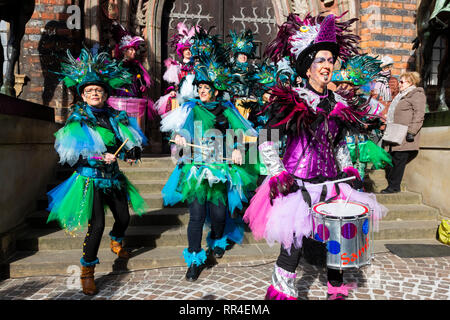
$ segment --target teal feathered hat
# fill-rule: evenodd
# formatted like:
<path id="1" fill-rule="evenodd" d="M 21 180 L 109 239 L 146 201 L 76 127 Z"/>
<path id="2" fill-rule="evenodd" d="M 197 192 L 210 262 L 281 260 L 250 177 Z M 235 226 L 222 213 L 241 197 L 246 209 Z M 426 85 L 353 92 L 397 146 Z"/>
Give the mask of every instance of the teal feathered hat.
<path id="1" fill-rule="evenodd" d="M 255 81 L 259 84 L 266 88 L 269 88 L 274 86 L 277 82 L 277 68 L 275 64 L 274 63 L 270 63 L 266 60 L 261 63 L 262 64 L 257 65 L 257 72 L 252 75 L 251 80 Z"/>
<path id="2" fill-rule="evenodd" d="M 349 59 L 343 63 L 340 70 L 334 70 L 332 77 L 332 82 L 345 82 L 353 84 L 355 86 L 361 86 L 366 84 L 372 81 L 382 69 L 380 67 L 382 62 L 376 58 L 365 54 L 363 55 L 357 55 L 353 56 Z"/>
<path id="3" fill-rule="evenodd" d="M 190 39 L 191 45 L 190 50 L 193 57 L 197 58 L 203 56 L 209 56 L 213 55 L 217 57 L 223 54 L 223 49 L 221 41 L 218 35 L 212 35 L 210 32 L 213 27 L 209 28 L 209 31 L 199 26 L 195 30 L 195 35 Z"/>
<path id="4" fill-rule="evenodd" d="M 228 89 L 230 84 L 230 74 L 228 69 L 223 62 L 214 55 L 209 56 L 205 55 L 200 55 L 198 63 L 194 67 L 195 76 L 194 80 L 194 84 L 197 85 L 201 83 L 206 83 L 212 86 L 217 90 L 224 91 Z"/>
<path id="5" fill-rule="evenodd" d="M 83 47 L 78 58 L 75 59 L 68 49 L 67 52 L 67 56 L 64 62 L 61 63 L 61 71 L 57 74 L 63 75 L 62 79 L 67 87 L 75 87 L 80 96 L 85 86 L 89 85 L 99 85 L 109 92 L 113 89 L 121 88 L 132 82 L 133 75 L 127 71 L 127 69 L 122 66 L 122 62 L 112 59 L 107 52 L 102 52 L 97 54 L 93 54 Z"/>
<path id="6" fill-rule="evenodd" d="M 291 83 L 295 81 L 296 74 L 291 66 L 288 58 L 283 58 L 275 64 L 273 63 L 269 63 L 268 59 L 264 60 L 261 64 L 257 66 L 257 72 L 252 76 L 252 80 L 257 82 L 259 84 L 266 90 L 276 85 L 278 81 L 285 83 Z"/>
<path id="7" fill-rule="evenodd" d="M 227 44 L 234 56 L 239 53 L 246 54 L 249 58 L 253 58 L 256 50 L 256 47 L 254 43 L 253 35 L 252 31 L 249 29 L 243 31 L 239 34 L 235 33 L 234 31 L 230 31 L 231 42 Z"/>

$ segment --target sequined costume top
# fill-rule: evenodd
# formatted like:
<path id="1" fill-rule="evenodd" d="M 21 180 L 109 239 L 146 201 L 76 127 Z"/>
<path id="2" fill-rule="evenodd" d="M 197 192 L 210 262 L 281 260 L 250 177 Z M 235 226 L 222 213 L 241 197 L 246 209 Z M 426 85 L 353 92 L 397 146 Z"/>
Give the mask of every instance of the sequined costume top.
<path id="1" fill-rule="evenodd" d="M 285 170 L 296 177 L 310 181 L 334 178 L 345 168 L 352 166 L 350 154 L 346 146 L 345 135 L 346 131 L 358 126 L 363 113 L 349 106 L 343 98 L 329 90 L 322 96 L 307 84 L 306 87 L 292 88 L 277 88 L 274 92 L 278 97 L 268 111 L 270 118 L 265 129 L 279 129 L 279 137 L 287 136 L 286 151 L 281 163 L 273 165 L 277 160 L 277 153 L 268 150 L 274 149 L 274 144 L 262 143 L 260 149 L 264 163 L 275 170 L 269 170 L 272 176 Z"/>

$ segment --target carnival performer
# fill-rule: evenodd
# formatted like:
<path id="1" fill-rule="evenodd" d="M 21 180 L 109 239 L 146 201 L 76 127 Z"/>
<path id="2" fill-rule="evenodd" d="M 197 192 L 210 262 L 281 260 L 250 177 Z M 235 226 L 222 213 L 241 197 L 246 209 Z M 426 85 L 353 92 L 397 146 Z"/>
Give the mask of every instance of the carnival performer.
<path id="1" fill-rule="evenodd" d="M 244 221 L 248 222 L 256 240 L 265 239 L 271 245 L 277 242 L 281 244 L 280 254 L 275 264 L 271 284 L 267 290 L 266 299 L 298 299 L 296 283 L 297 268 L 302 252 L 304 237 L 310 237 L 313 231 L 310 210 L 311 206 L 322 201 L 337 198 L 347 199 L 368 205 L 374 211 L 373 220 L 379 220 L 388 210 L 377 203 L 375 195 L 356 191 L 349 184 L 334 182 L 346 177 L 358 177 L 350 183 L 357 189 L 362 185 L 357 172 L 353 167 L 343 134 L 343 128 L 360 129 L 363 124 L 360 119 L 365 113 L 348 104 L 345 99 L 326 88 L 331 79 L 334 63 L 338 57 L 344 59 L 356 51 L 357 36 L 350 34 L 348 29 L 356 19 L 338 23 L 334 15 L 312 17 L 309 13 L 304 20 L 292 13 L 280 28 L 276 38 L 266 47 L 266 54 L 274 61 L 278 61 L 285 56 L 289 56 L 299 76 L 306 80 L 304 87 L 276 86 L 272 88 L 272 98 L 268 108 L 269 118 L 266 129 L 280 129 L 280 136 L 287 135 L 286 151 L 281 161 L 274 141 L 259 141 L 259 151 L 269 174 L 268 178 L 257 190 L 244 216 Z M 327 267 L 329 299 L 345 299 L 347 287 L 343 282 L 343 271 Z"/>
<path id="2" fill-rule="evenodd" d="M 155 108 L 161 116 L 162 115 L 178 107 L 179 104 L 176 98 L 179 87 L 183 82 L 186 76 L 194 73 L 193 66 L 194 65 L 190 48 L 192 44 L 195 33 L 195 27 L 188 28 L 182 21 L 177 24 L 177 32 L 171 38 L 169 42 L 170 47 L 173 49 L 181 60 L 181 63 L 171 58 L 167 58 L 164 62 L 166 69 L 163 78 L 169 85 L 169 87 L 165 89 L 164 95 L 159 98 L 155 103 Z"/>
<path id="3" fill-rule="evenodd" d="M 372 130 L 379 129 L 382 124 L 380 116 L 384 109 L 384 105 L 368 95 L 371 90 L 361 91 L 360 89 L 369 84 L 375 79 L 382 70 L 380 66 L 382 62 L 373 57 L 365 55 L 355 55 L 343 62 L 340 70 L 333 71 L 332 82 L 337 85 L 336 93 L 342 96 L 347 100 L 351 101 L 352 105 L 361 106 L 366 105 L 369 109 L 367 113 L 368 115 L 363 119 L 366 123 L 365 130 L 355 135 L 346 135 L 347 146 L 350 152 L 353 165 L 357 170 L 362 180 L 364 180 L 366 167 L 370 162 L 373 169 L 381 169 L 386 167 L 386 165 L 392 165 L 392 161 L 391 157 L 386 151 L 371 140 L 371 134 Z"/>
<path id="4" fill-rule="evenodd" d="M 128 85 L 122 88 L 113 89 L 113 94 L 118 96 L 142 98 L 148 96 L 148 90 L 150 89 L 152 82 L 150 76 L 138 58 L 139 49 L 144 43 L 144 38 L 137 36 L 132 36 L 122 25 L 115 21 L 112 22 L 112 30 L 113 36 L 116 41 L 116 44 L 114 52 L 114 58 L 122 62 L 122 66 L 127 69 L 127 71 L 133 75 L 131 84 Z"/>
<path id="5" fill-rule="evenodd" d="M 230 65 L 231 73 L 231 83 L 230 90 L 231 100 L 244 118 L 248 119 L 250 110 L 243 107 L 243 102 L 250 100 L 256 101 L 256 99 L 250 97 L 252 90 L 253 83 L 251 80 L 252 76 L 255 72 L 255 69 L 252 63 L 250 63 L 250 59 L 253 59 L 256 48 L 253 37 L 253 32 L 250 29 L 242 31 L 239 35 L 233 31 L 230 32 L 231 41 L 225 44 L 230 54 L 228 64 Z"/>
<path id="6" fill-rule="evenodd" d="M 230 103 L 220 98 L 227 86 L 229 76 L 223 64 L 212 56 L 199 56 L 199 63 L 195 65 L 195 84 L 198 88 L 199 99 L 191 99 L 180 107 L 166 114 L 161 123 L 161 131 L 172 133 L 173 139 L 178 146 L 183 146 L 183 155 L 162 190 L 164 205 L 173 205 L 179 202 L 188 202 L 190 217 L 188 227 L 188 248 L 184 249 L 183 255 L 188 268 L 186 275 L 188 282 L 197 280 L 202 270 L 206 266 L 207 252 L 201 247 L 202 231 L 206 220 L 210 220 L 211 230 L 207 237 L 208 252 L 216 258 L 221 258 L 226 250 L 228 238 L 233 240 L 234 231 L 240 238 L 241 232 L 230 218 L 236 208 L 242 208 L 243 203 L 248 201 L 247 191 L 255 188 L 256 178 L 240 167 L 242 160 L 242 139 L 235 139 L 232 133 L 242 130 L 249 135 L 258 134 Z M 231 133 L 226 129 L 234 129 Z M 191 152 L 191 145 L 195 146 Z"/>
<path id="7" fill-rule="evenodd" d="M 112 90 L 131 83 L 132 75 L 105 52 L 94 55 L 83 48 L 80 55 L 76 60 L 68 51 L 68 59 L 61 64 L 61 74 L 67 87 L 75 87 L 83 101 L 74 105 L 64 127 L 56 132 L 55 148 L 59 155 L 61 165 L 66 163 L 76 169 L 71 177 L 49 192 L 48 221 L 56 220 L 68 233 L 82 232 L 87 226 L 87 231 L 83 246 L 83 252 L 80 262 L 82 267 L 81 274 L 81 282 L 83 293 L 94 296 L 97 292 L 94 279 L 94 270 L 99 261 L 97 256 L 105 225 L 105 217 L 104 206 L 111 208 L 115 221 L 109 236 L 111 237 L 110 248 L 119 258 L 129 258 L 129 253 L 123 248 L 122 243 L 130 218 L 128 204 L 138 216 L 149 210 L 147 205 L 136 189 L 119 169 L 117 158 L 123 159 L 131 164 L 140 158 L 142 147 L 147 140 L 137 125 L 135 119 L 129 118 L 125 112 L 120 112 L 108 106 L 106 100 Z"/>

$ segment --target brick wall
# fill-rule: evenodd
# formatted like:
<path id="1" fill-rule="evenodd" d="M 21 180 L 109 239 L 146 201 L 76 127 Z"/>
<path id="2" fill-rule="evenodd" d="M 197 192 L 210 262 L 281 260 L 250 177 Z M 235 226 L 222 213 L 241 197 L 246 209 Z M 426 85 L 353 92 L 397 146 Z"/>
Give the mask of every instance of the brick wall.
<path id="1" fill-rule="evenodd" d="M 360 0 L 360 25 L 361 47 L 364 52 L 376 55 L 388 55 L 392 57 L 395 63 L 392 71 L 394 75 L 398 75 L 407 70 L 415 70 L 415 54 L 412 48 L 412 42 L 416 36 L 415 14 L 420 0 L 380 0 L 376 1 L 370 0 Z"/>
<path id="2" fill-rule="evenodd" d="M 67 19 L 71 15 L 67 13 L 67 7 L 72 4 L 72 0 L 36 0 L 36 5 L 34 13 L 31 19 L 26 26 L 26 32 L 22 42 L 22 48 L 19 69 L 19 73 L 27 76 L 28 80 L 24 88 L 20 98 L 36 103 L 41 104 L 55 108 L 55 120 L 58 122 L 64 121 L 67 112 L 67 108 L 73 100 L 72 94 L 58 80 L 58 76 L 50 71 L 58 71 L 61 57 L 65 56 L 67 48 L 76 56 L 79 54 L 82 34 L 81 30 L 71 29 L 67 29 Z"/>

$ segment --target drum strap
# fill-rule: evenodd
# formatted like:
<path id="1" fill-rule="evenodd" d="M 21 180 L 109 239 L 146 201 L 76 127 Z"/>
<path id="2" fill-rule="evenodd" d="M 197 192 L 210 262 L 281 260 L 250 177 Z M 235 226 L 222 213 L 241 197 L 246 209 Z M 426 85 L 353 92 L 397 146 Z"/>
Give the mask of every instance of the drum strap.
<path id="1" fill-rule="evenodd" d="M 300 188 L 302 196 L 304 200 L 308 205 L 311 209 L 312 203 L 311 197 L 305 186 L 303 180 L 302 182 L 302 186 Z"/>
<path id="2" fill-rule="evenodd" d="M 328 198 L 330 199 L 325 200 L 326 194 L 327 193 L 326 188 L 327 185 L 322 186 L 324 187 L 322 191 L 321 197 L 321 201 L 323 201 L 326 203 L 328 203 L 336 199 L 340 194 L 340 189 L 338 183 L 335 183 L 334 186 L 335 186 L 336 194 L 335 196 Z M 324 192 L 324 188 L 325 190 L 325 192 L 324 199 L 322 200 L 322 195 Z"/>
<path id="3" fill-rule="evenodd" d="M 327 185 L 323 185 L 322 190 L 319 201 L 322 202 L 328 203 L 336 199 L 340 194 L 340 189 L 338 183 L 335 183 L 336 195 L 327 199 L 326 200 L 327 190 Z M 304 181 L 302 181 L 302 184 L 300 188 L 302 196 L 304 200 L 308 205 L 310 207 L 312 207 L 312 200 L 310 195 L 308 191 L 305 186 Z"/>

